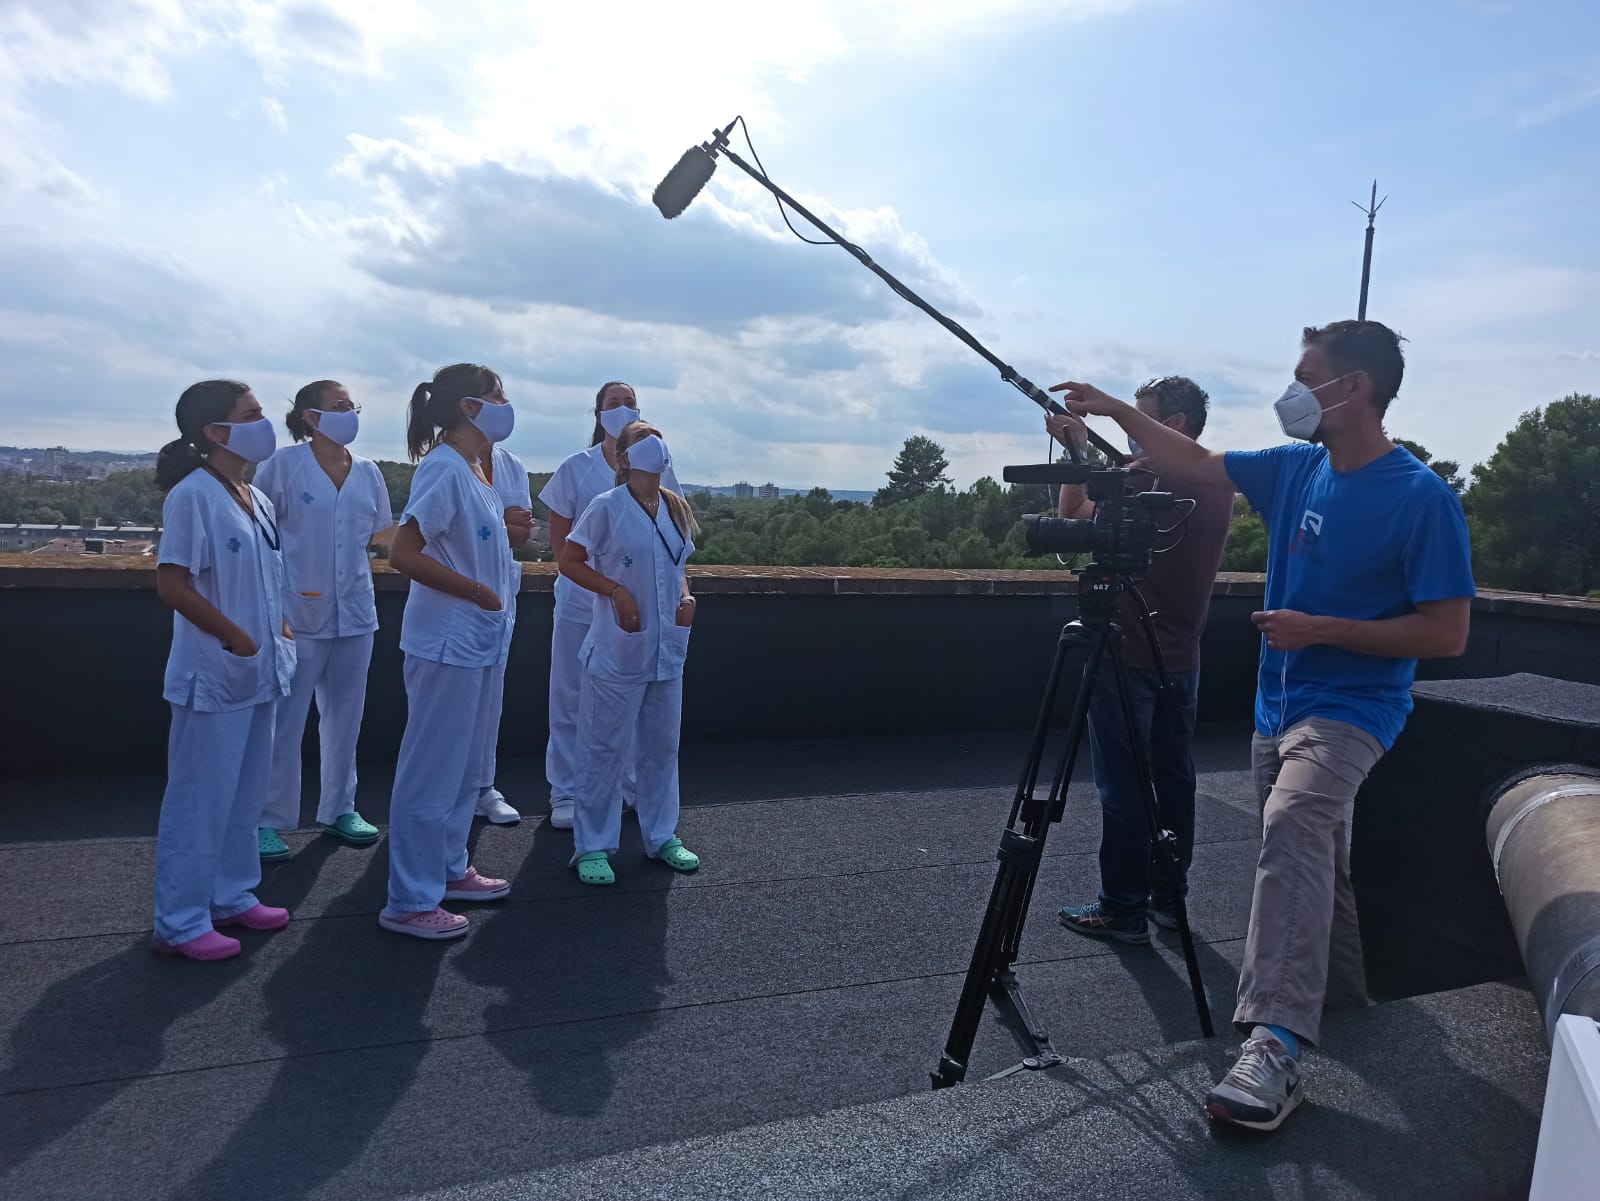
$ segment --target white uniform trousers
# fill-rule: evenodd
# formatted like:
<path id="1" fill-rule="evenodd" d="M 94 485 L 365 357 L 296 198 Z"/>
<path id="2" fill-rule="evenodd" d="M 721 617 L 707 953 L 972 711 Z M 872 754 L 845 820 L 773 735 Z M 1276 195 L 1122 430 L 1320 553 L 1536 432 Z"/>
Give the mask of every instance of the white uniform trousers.
<path id="1" fill-rule="evenodd" d="M 159 816 L 155 890 L 155 935 L 167 945 L 186 942 L 213 930 L 213 919 L 224 919 L 249 910 L 259 903 L 252 890 L 260 883 L 261 870 L 256 832 L 270 769 L 276 700 L 215 714 L 173 704 L 168 754 L 168 780 Z"/>
<path id="2" fill-rule="evenodd" d="M 373 633 L 331 638 L 297 638 L 297 662 L 290 695 L 279 702 L 271 778 L 260 826 L 280 830 L 297 828 L 300 824 L 302 743 L 311 700 L 314 694 L 319 715 L 320 791 L 316 822 L 331 826 L 340 816 L 354 811 L 357 785 L 356 749 L 363 716 L 368 671 L 373 647 Z"/>
<path id="3" fill-rule="evenodd" d="M 579 652 L 589 630 L 589 622 L 558 619 L 554 620 L 548 705 L 549 727 L 546 761 L 551 803 L 577 798 L 579 783 L 579 722 L 580 686 L 584 671 Z M 632 741 L 624 749 L 624 770 L 621 779 L 622 795 L 631 799 L 637 796 L 637 776 Z"/>
<path id="4" fill-rule="evenodd" d="M 493 788 L 496 774 L 498 737 L 502 713 L 506 664 L 502 662 L 491 668 L 492 676 L 490 687 L 489 708 L 484 719 L 490 728 L 490 734 L 485 744 L 477 774 L 478 790 L 480 794 Z"/>
<path id="5" fill-rule="evenodd" d="M 573 863 L 583 854 L 596 851 L 615 853 L 620 843 L 621 807 L 620 787 L 625 759 L 631 742 L 638 776 L 634 800 L 646 852 L 653 855 L 676 834 L 680 807 L 678 761 L 683 682 L 681 676 L 672 680 L 631 683 L 602 678 L 585 671 L 581 678 L 579 710 L 579 783 L 575 806 Z"/>
<path id="6" fill-rule="evenodd" d="M 441 903 L 447 880 L 462 878 L 468 865 L 467 842 L 476 805 L 485 741 L 494 737 L 487 719 L 495 674 L 493 667 L 462 668 L 408 655 L 403 662 L 409 712 L 396 767 L 390 814 L 388 906 L 393 912 L 428 912 Z"/>

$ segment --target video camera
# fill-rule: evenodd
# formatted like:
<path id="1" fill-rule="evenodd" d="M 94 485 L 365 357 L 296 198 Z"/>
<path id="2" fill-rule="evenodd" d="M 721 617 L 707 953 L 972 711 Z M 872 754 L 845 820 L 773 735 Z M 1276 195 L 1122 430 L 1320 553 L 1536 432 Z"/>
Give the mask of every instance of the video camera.
<path id="1" fill-rule="evenodd" d="M 1178 503 L 1169 492 L 1137 491 L 1134 477 L 1150 473 L 1122 468 L 1097 468 L 1074 463 L 1005 466 L 1002 477 L 1006 482 L 1052 486 L 1083 485 L 1096 508 L 1091 520 L 1032 515 L 1023 516 L 1029 554 L 1092 555 L 1094 567 L 1120 575 L 1141 571 L 1152 563 L 1157 533 L 1156 514 L 1179 508 Z"/>

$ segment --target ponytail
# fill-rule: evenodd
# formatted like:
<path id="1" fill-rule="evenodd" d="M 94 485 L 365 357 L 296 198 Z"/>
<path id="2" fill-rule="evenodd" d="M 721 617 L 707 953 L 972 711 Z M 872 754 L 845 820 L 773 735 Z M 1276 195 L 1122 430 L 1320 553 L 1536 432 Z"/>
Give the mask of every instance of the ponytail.
<path id="1" fill-rule="evenodd" d="M 408 409 L 407 444 L 410 459 L 414 462 L 436 446 L 444 434 L 460 425 L 465 420 L 459 401 L 503 388 L 501 378 L 489 368 L 477 364 L 460 363 L 441 368 L 430 382 L 421 383 L 414 389 Z"/>
<path id="2" fill-rule="evenodd" d="M 176 405 L 175 416 L 181 436 L 160 448 L 154 474 L 156 486 L 163 491 L 169 490 L 206 461 L 204 429 L 211 424 L 226 423 L 240 396 L 250 391 L 248 385 L 233 380 L 217 379 L 202 381 L 192 385 L 182 393 Z"/>
<path id="3" fill-rule="evenodd" d="M 303 387 L 297 392 L 290 411 L 285 418 L 285 425 L 295 442 L 303 441 L 310 437 L 312 430 L 304 418 L 304 412 L 308 409 L 319 409 L 322 403 L 322 398 L 329 389 L 340 386 L 336 380 L 319 380 Z"/>
<path id="4" fill-rule="evenodd" d="M 159 452 L 154 474 L 156 487 L 163 492 L 169 490 L 194 470 L 203 465 L 204 455 L 195 445 L 180 437 L 164 445 Z"/>

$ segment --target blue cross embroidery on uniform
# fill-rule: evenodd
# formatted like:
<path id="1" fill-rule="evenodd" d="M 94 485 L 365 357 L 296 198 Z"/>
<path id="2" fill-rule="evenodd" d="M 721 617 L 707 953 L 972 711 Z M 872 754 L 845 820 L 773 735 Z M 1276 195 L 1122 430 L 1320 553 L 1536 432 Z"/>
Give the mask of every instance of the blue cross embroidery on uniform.
<path id="1" fill-rule="evenodd" d="M 232 536 L 227 541 L 225 545 L 232 552 L 237 553 L 241 548 L 242 544 L 239 538 Z"/>
<path id="2" fill-rule="evenodd" d="M 485 526 L 479 528 L 478 535 L 480 539 L 486 541 L 490 539 L 492 535 L 492 532 L 489 527 Z"/>
<path id="3" fill-rule="evenodd" d="M 308 491 L 302 491 L 300 494 L 301 501 L 306 504 L 310 504 L 314 502 L 314 496 Z"/>
<path id="4" fill-rule="evenodd" d="M 624 555 L 622 558 L 622 564 L 624 568 L 631 568 L 633 564 L 633 560 L 630 556 Z"/>

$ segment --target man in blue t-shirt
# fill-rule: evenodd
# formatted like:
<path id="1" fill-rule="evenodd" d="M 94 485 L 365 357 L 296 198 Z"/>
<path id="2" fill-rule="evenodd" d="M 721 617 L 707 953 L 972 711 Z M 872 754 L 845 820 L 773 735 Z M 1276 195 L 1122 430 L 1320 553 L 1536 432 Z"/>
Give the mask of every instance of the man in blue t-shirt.
<path id="1" fill-rule="evenodd" d="M 1274 406 L 1285 434 L 1306 441 L 1258 452 L 1217 454 L 1085 383 L 1056 385 L 1072 414 L 1110 416 L 1142 447 L 1165 483 L 1234 486 L 1244 494 L 1269 527 L 1269 553 L 1265 609 L 1252 616 L 1263 637 L 1252 750 L 1254 789 L 1263 812 L 1263 833 L 1234 1021 L 1247 1036 L 1237 1063 L 1207 1096 L 1206 1109 L 1219 1120 L 1265 1130 L 1275 1129 L 1302 1099 L 1299 1044 L 1318 1042 L 1322 1009 L 1367 1003 L 1348 850 L 1355 792 L 1404 726 L 1417 659 L 1460 655 L 1467 642 L 1473 594 L 1468 533 L 1459 502 L 1446 483 L 1383 432 L 1383 418 L 1401 383 L 1405 365 L 1398 335 L 1377 322 L 1347 321 L 1305 329 L 1294 381 Z"/>

